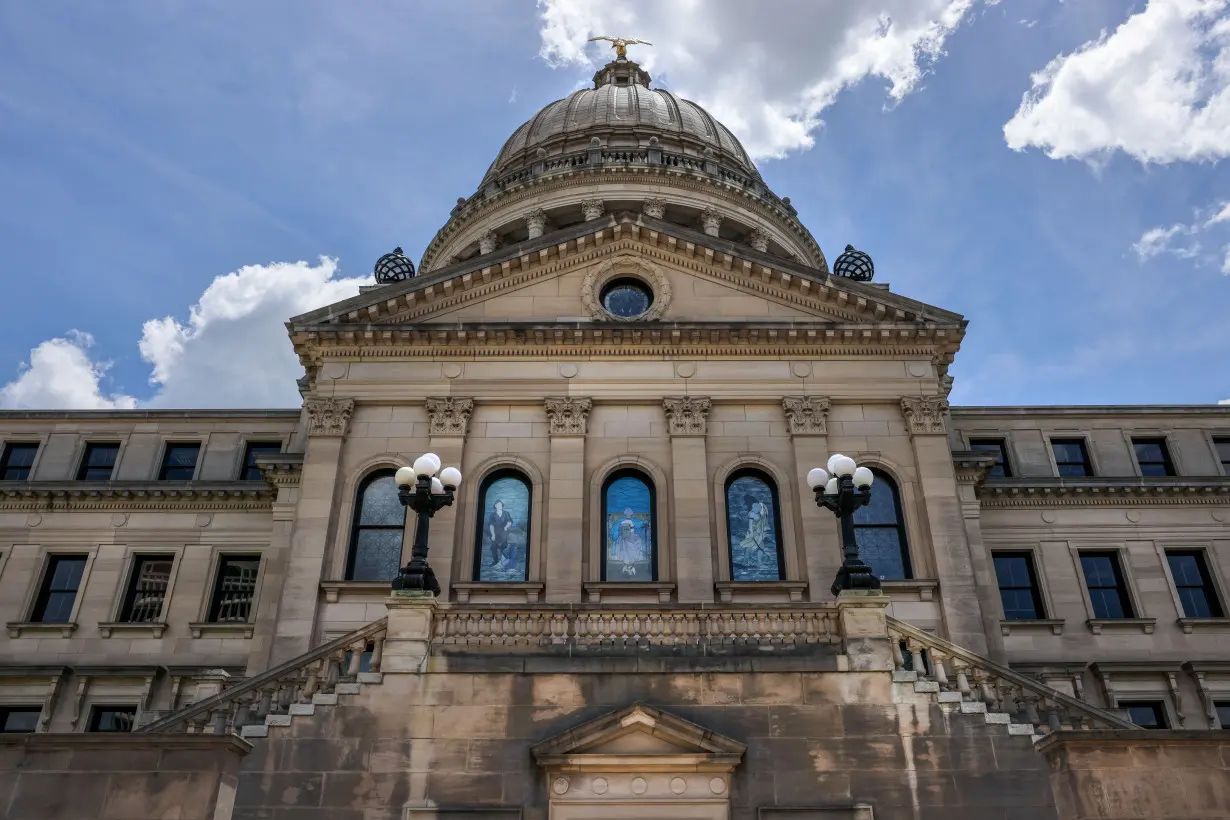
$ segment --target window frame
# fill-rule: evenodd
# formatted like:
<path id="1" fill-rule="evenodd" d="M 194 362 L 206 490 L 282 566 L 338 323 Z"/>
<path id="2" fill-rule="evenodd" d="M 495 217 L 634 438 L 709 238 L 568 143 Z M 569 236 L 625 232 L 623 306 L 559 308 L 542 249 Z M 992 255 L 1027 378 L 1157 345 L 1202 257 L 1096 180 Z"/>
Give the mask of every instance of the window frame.
<path id="1" fill-rule="evenodd" d="M 1212 452 L 1213 459 L 1223 477 L 1230 477 L 1230 461 L 1223 461 L 1218 448 L 1218 443 L 1223 442 L 1230 448 L 1230 430 L 1223 429 L 1210 431 L 1206 433 L 1209 446 Z"/>
<path id="2" fill-rule="evenodd" d="M 265 554 L 258 550 L 247 550 L 237 547 L 233 549 L 219 550 L 214 556 L 209 577 L 210 581 L 205 590 L 204 604 L 201 613 L 200 623 L 207 626 L 227 626 L 235 624 L 250 624 L 254 623 L 260 601 L 260 596 L 266 567 Z M 223 621 L 215 619 L 215 610 L 220 603 L 218 599 L 222 571 L 227 560 L 255 559 L 258 563 L 248 615 L 244 621 L 230 620 Z"/>
<path id="3" fill-rule="evenodd" d="M 776 479 L 772 474 L 757 465 L 748 464 L 740 466 L 728 473 L 722 483 L 722 505 L 719 511 L 724 525 L 718 527 L 724 541 L 726 564 L 726 580 L 737 584 L 774 583 L 790 580 L 791 574 L 787 559 L 786 534 L 783 529 L 782 502 Z M 737 480 L 744 477 L 752 477 L 760 480 L 768 486 L 773 502 L 774 528 L 779 575 L 777 579 L 754 580 L 738 580 L 733 577 L 734 560 L 732 539 L 729 530 L 730 502 L 729 494 L 731 485 Z"/>
<path id="4" fill-rule="evenodd" d="M 165 623 L 171 596 L 179 566 L 179 551 L 151 550 L 139 550 L 131 553 L 126 557 L 124 573 L 121 577 L 125 579 L 119 595 L 118 604 L 113 613 L 113 622 L 134 625 L 149 625 Z M 126 618 L 135 597 L 138 575 L 141 565 L 148 560 L 169 560 L 171 565 L 157 618 L 152 621 L 133 621 Z"/>
<path id="5" fill-rule="evenodd" d="M 37 733 L 41 721 L 44 708 L 42 704 L 3 703 L 0 707 L 0 734 L 28 734 Z M 9 715 L 14 712 L 23 713 L 32 713 L 36 715 L 35 726 L 31 731 L 9 731 L 5 729 L 5 724 Z"/>
<path id="6" fill-rule="evenodd" d="M 1179 475 L 1168 437 L 1163 434 L 1142 434 L 1129 434 L 1128 438 L 1133 460 L 1138 476 L 1144 478 L 1175 477 Z M 1162 453 L 1162 465 L 1165 472 L 1163 476 L 1156 476 L 1146 475 L 1137 448 L 1138 443 L 1144 445 L 1154 444 L 1160 445 Z M 1157 462 L 1145 462 L 1152 464 Z"/>
<path id="7" fill-rule="evenodd" d="M 1225 619 L 1227 611 L 1224 587 L 1218 574 L 1216 565 L 1211 552 L 1207 545 L 1196 545 L 1177 543 L 1156 543 L 1157 549 L 1175 604 L 1180 621 L 1199 620 L 1216 620 Z M 1190 616 L 1186 614 L 1182 598 L 1169 561 L 1170 553 L 1195 554 L 1203 570 L 1206 594 L 1210 596 L 1212 603 L 1221 614 L 1207 617 Z"/>
<path id="8" fill-rule="evenodd" d="M 398 569 L 402 566 L 401 561 L 406 555 L 407 526 L 410 521 L 408 507 L 403 506 L 403 520 L 400 527 L 393 525 L 364 525 L 360 524 L 363 508 L 362 499 L 367 487 L 382 477 L 395 477 L 396 469 L 389 467 L 381 467 L 365 474 L 357 484 L 352 499 L 353 508 L 351 518 L 351 525 L 343 570 L 343 580 L 348 582 L 363 583 L 373 583 L 373 581 L 357 581 L 352 577 L 360 532 L 364 530 L 389 530 L 400 529 L 402 533 L 402 546 L 398 565 Z M 382 578 L 374 582 L 383 582 Z"/>
<path id="9" fill-rule="evenodd" d="M 1230 719 L 1222 719 L 1222 710 L 1225 709 L 1227 718 L 1230 718 L 1230 699 L 1218 700 L 1215 695 L 1212 700 L 1214 709 L 1214 715 L 1221 729 L 1230 729 Z M 1213 729 L 1218 727 L 1209 727 Z"/>
<path id="10" fill-rule="evenodd" d="M 115 703 L 105 702 L 91 704 L 88 719 L 83 730 L 86 733 L 113 734 L 131 734 L 137 727 L 137 722 L 141 712 L 140 704 Z M 133 728 L 126 732 L 119 730 L 104 730 L 96 727 L 100 724 L 103 713 L 109 711 L 116 712 L 130 710 L 132 711 Z"/>
<path id="11" fill-rule="evenodd" d="M 1015 474 L 1009 457 L 1008 436 L 968 436 L 967 441 L 967 450 L 981 452 L 990 452 L 990 448 L 979 449 L 975 444 L 994 444 L 999 449 L 1004 476 L 994 476 L 988 473 L 988 478 L 1014 478 Z"/>
<path id="12" fill-rule="evenodd" d="M 532 582 L 534 576 L 533 569 L 537 554 L 533 540 L 535 533 L 536 516 L 535 511 L 535 483 L 531 477 L 518 467 L 510 466 L 500 466 L 484 475 L 479 485 L 475 499 L 474 515 L 475 521 L 471 567 L 471 579 L 472 583 L 491 584 L 520 584 Z M 490 487 L 495 481 L 509 477 L 517 478 L 525 484 L 528 492 L 528 518 L 525 523 L 526 537 L 526 554 L 525 577 L 519 581 L 503 581 L 479 580 L 482 555 L 482 543 L 485 531 L 485 524 L 481 523 L 480 519 L 485 509 L 486 495 Z"/>
<path id="13" fill-rule="evenodd" d="M 1084 547 L 1075 549 L 1076 565 L 1090 619 L 1101 621 L 1132 621 L 1142 618 L 1140 606 L 1125 565 L 1124 556 L 1125 552 L 1122 548 L 1108 547 Z M 1104 616 L 1097 614 L 1089 581 L 1084 569 L 1083 558 L 1087 556 L 1104 555 L 1112 557 L 1114 573 L 1118 582 L 1114 588 L 1119 591 L 1121 586 L 1121 604 L 1125 610 L 1125 614 L 1121 616 Z"/>
<path id="14" fill-rule="evenodd" d="M 1060 479 L 1069 478 L 1074 479 L 1099 477 L 1098 467 L 1094 459 L 1090 438 L 1087 434 L 1077 433 L 1068 434 L 1062 433 L 1047 435 L 1048 451 L 1054 475 Z M 1055 453 L 1055 445 L 1057 443 L 1077 443 L 1081 445 L 1084 458 L 1083 464 L 1086 470 L 1086 474 L 1082 476 L 1065 476 L 1060 473 L 1060 464 Z"/>
<path id="15" fill-rule="evenodd" d="M 241 481 L 263 481 L 263 475 L 257 466 L 249 467 L 248 460 L 254 446 L 262 448 L 261 452 L 265 452 L 265 448 L 277 446 L 279 455 L 283 453 L 286 445 L 284 440 L 264 439 L 255 438 L 244 440 L 236 480 Z M 255 469 L 257 473 L 256 477 L 250 478 L 246 475 L 249 469 Z"/>
<path id="16" fill-rule="evenodd" d="M 904 579 L 879 579 L 883 582 L 905 581 L 916 580 L 909 542 L 906 520 L 905 508 L 902 502 L 902 491 L 897 478 L 878 466 L 868 465 L 875 477 L 873 484 L 873 492 L 875 484 L 882 484 L 887 478 L 888 484 L 892 489 L 897 521 L 896 526 L 899 538 L 899 545 L 901 550 Z M 885 524 L 858 524 L 852 522 L 857 544 L 857 535 L 860 528 L 886 529 L 893 525 Z"/>
<path id="17" fill-rule="evenodd" d="M 29 439 L 14 439 L 3 441 L 0 445 L 0 482 L 10 482 L 32 481 L 38 466 L 39 459 L 44 449 L 45 442 L 40 439 L 33 440 Z M 14 447 L 19 448 L 34 447 L 34 453 L 29 467 L 16 469 L 27 469 L 27 475 L 23 478 L 6 478 L 5 474 L 9 468 L 9 461 Z"/>
<path id="18" fill-rule="evenodd" d="M 159 456 L 156 478 L 157 481 L 195 481 L 199 475 L 203 461 L 203 454 L 205 443 L 203 439 L 191 439 L 169 438 L 163 442 Z M 194 445 L 198 448 L 191 478 L 185 479 L 172 479 L 164 477 L 169 467 L 167 460 L 172 447 Z"/>
<path id="19" fill-rule="evenodd" d="M 1001 606 L 1001 616 L 1003 620 L 1012 623 L 1046 620 L 1050 618 L 1048 605 L 1044 591 L 1037 563 L 1037 555 L 1035 551 L 1030 549 L 993 549 L 991 553 L 991 560 L 992 570 L 995 575 Z M 995 564 L 995 558 L 1002 557 L 1025 557 L 1029 576 L 1032 583 L 1030 589 L 1035 609 L 1035 614 L 1033 618 L 1010 618 L 1003 604 L 1003 589 Z M 1021 589 L 1021 587 L 1011 587 L 1011 589 Z"/>
<path id="20" fill-rule="evenodd" d="M 1126 699 L 1117 699 L 1117 709 L 1124 712 L 1126 718 L 1142 729 L 1149 730 L 1167 730 L 1171 726 L 1169 713 L 1165 698 L 1145 699 L 1130 697 Z M 1155 711 L 1155 716 L 1160 718 L 1158 726 L 1145 726 L 1131 721 L 1130 712 L 1131 707 L 1152 707 Z"/>
<path id="21" fill-rule="evenodd" d="M 650 500 L 651 542 L 652 557 L 650 562 L 653 572 L 652 578 L 639 580 L 657 583 L 660 579 L 659 524 L 660 520 L 656 485 L 651 474 L 634 466 L 619 466 L 605 475 L 600 486 L 598 531 L 599 535 L 599 582 L 604 583 L 630 583 L 621 579 L 607 579 L 607 530 L 606 523 L 608 519 L 607 492 L 610 485 L 618 479 L 631 476 L 639 479 L 648 487 Z"/>
<path id="22" fill-rule="evenodd" d="M 32 598 L 28 605 L 26 623 L 50 626 L 68 626 L 75 625 L 87 583 L 92 562 L 92 553 L 67 549 L 62 551 L 46 552 L 41 557 L 41 568 Z M 54 567 L 59 561 L 81 559 L 83 563 L 81 575 L 73 592 L 74 596 L 67 619 L 63 621 L 46 621 L 35 618 L 39 611 L 45 608 L 53 592 L 63 592 L 67 590 L 51 590 L 50 585 L 54 578 Z"/>
<path id="23" fill-rule="evenodd" d="M 85 440 L 78 461 L 78 468 L 75 474 L 75 481 L 112 481 L 119 464 L 122 442 L 115 440 Z M 88 467 L 88 460 L 94 447 L 115 447 L 115 455 L 108 475 L 106 479 L 87 478 L 86 474 L 89 469 L 99 469 Z"/>

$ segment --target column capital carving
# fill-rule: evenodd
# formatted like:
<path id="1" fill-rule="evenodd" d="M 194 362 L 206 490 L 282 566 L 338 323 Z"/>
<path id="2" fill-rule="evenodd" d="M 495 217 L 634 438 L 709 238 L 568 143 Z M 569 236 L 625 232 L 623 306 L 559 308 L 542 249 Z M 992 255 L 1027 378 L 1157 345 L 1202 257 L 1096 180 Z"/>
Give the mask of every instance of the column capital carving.
<path id="1" fill-rule="evenodd" d="M 548 222 L 548 217 L 544 210 L 540 208 L 536 208 L 524 214 L 530 239 L 541 237 L 544 233 Z"/>
<path id="2" fill-rule="evenodd" d="M 500 239 L 499 234 L 493 230 L 482 234 L 479 238 L 479 246 L 480 254 L 484 255 L 493 252 L 499 245 Z"/>
<path id="3" fill-rule="evenodd" d="M 468 422 L 474 407 L 474 400 L 469 398 L 443 397 L 441 398 L 426 398 L 426 408 L 429 414 L 430 424 L 429 432 L 431 436 L 466 436 Z"/>
<path id="4" fill-rule="evenodd" d="M 661 219 L 665 217 L 666 204 L 665 200 L 660 198 L 646 198 L 642 204 L 642 213 L 652 218 Z"/>
<path id="5" fill-rule="evenodd" d="M 705 234 L 712 236 L 718 236 L 723 216 L 721 212 L 715 208 L 711 207 L 706 207 L 701 213 L 701 221 Z"/>
<path id="6" fill-rule="evenodd" d="M 354 399 L 340 399 L 329 397 L 325 398 L 307 398 L 303 403 L 309 417 L 309 436 L 345 436 L 355 405 Z"/>
<path id="7" fill-rule="evenodd" d="M 748 235 L 747 242 L 755 250 L 761 252 L 767 252 L 768 248 L 769 238 L 768 234 L 759 228 L 754 228 Z"/>
<path id="8" fill-rule="evenodd" d="M 707 416 L 711 408 L 711 400 L 706 397 L 686 397 L 664 398 L 663 404 L 668 424 L 668 432 L 670 436 L 702 436 L 706 434 Z"/>
<path id="9" fill-rule="evenodd" d="M 805 435 L 827 435 L 827 418 L 831 404 L 827 397 L 792 397 L 783 397 L 782 406 L 788 421 L 789 431 L 792 436 Z"/>
<path id="10" fill-rule="evenodd" d="M 949 402 L 941 397 L 901 397 L 901 404 L 902 410 L 906 420 L 910 435 L 937 434 L 943 434 L 947 433 L 946 424 L 946 415 L 949 409 Z"/>
<path id="11" fill-rule="evenodd" d="M 585 221 L 593 221 L 599 219 L 604 215 L 605 211 L 604 201 L 601 199 L 594 198 L 592 199 L 586 199 L 581 202 L 581 206 Z"/>
<path id="12" fill-rule="evenodd" d="M 587 431 L 587 420 L 593 405 L 592 398 L 559 397 L 547 397 L 544 402 L 549 424 L 549 435 L 554 436 L 584 436 Z"/>

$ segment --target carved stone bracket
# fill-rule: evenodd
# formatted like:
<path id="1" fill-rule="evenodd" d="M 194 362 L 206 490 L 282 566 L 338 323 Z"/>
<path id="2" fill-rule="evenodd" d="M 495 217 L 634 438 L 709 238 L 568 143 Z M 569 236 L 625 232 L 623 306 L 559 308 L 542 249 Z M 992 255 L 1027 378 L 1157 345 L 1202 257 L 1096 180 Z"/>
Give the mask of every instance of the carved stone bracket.
<path id="1" fill-rule="evenodd" d="M 540 237 L 544 234 L 548 221 L 548 217 L 544 210 L 540 208 L 529 211 L 525 216 L 528 233 L 528 238 L 533 239 Z"/>
<path id="2" fill-rule="evenodd" d="M 642 213 L 652 218 L 661 219 L 665 218 L 666 202 L 660 198 L 646 198 L 642 204 Z"/>
<path id="3" fill-rule="evenodd" d="M 441 398 L 427 398 L 426 405 L 430 421 L 430 436 L 466 436 L 468 421 L 473 411 L 474 405 L 473 399 L 467 398 L 445 397 Z"/>
<path id="4" fill-rule="evenodd" d="M 901 406 L 911 435 L 936 434 L 946 434 L 946 418 L 949 408 L 949 403 L 946 399 L 939 397 L 901 397 Z"/>
<path id="5" fill-rule="evenodd" d="M 830 399 L 822 397 L 783 397 L 782 406 L 787 418 L 791 436 L 808 435 L 827 435 L 827 418 L 830 408 Z"/>
<path id="6" fill-rule="evenodd" d="M 708 414 L 711 408 L 711 400 L 706 397 L 686 397 L 664 398 L 663 404 L 668 424 L 668 432 L 670 436 L 703 436 L 706 432 Z"/>
<path id="7" fill-rule="evenodd" d="M 604 201 L 600 199 L 586 199 L 581 202 L 581 207 L 585 221 L 593 221 L 599 219 L 604 215 L 605 211 Z"/>
<path id="8" fill-rule="evenodd" d="M 550 397 L 545 399 L 545 407 L 549 422 L 549 435 L 554 436 L 584 436 L 587 431 L 587 419 L 593 404 L 590 398 Z"/>
<path id="9" fill-rule="evenodd" d="M 309 416 L 309 435 L 318 436 L 346 436 L 349 422 L 354 410 L 355 403 L 353 399 L 339 399 L 331 398 L 305 398 L 304 406 Z"/>

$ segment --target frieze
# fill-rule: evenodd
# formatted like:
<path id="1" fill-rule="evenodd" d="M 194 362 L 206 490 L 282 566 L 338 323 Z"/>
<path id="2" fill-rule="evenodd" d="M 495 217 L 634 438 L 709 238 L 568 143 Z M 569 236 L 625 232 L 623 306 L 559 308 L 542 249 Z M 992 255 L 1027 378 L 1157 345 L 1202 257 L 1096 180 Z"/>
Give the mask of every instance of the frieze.
<path id="1" fill-rule="evenodd" d="M 943 434 L 947 433 L 946 424 L 946 416 L 950 406 L 946 399 L 939 397 L 901 397 L 901 406 L 911 435 L 936 434 Z"/>
<path id="2" fill-rule="evenodd" d="M 592 409 L 593 402 L 591 398 L 555 397 L 547 397 L 544 402 L 549 424 L 549 435 L 554 436 L 584 436 L 587 431 L 587 419 Z"/>
<path id="3" fill-rule="evenodd" d="M 269 510 L 276 492 L 273 488 L 259 482 L 193 482 L 181 484 L 166 482 L 95 482 L 73 481 L 69 482 L 14 482 L 0 489 L 0 509 L 50 511 L 163 510 L 170 511 L 193 510 Z"/>
<path id="4" fill-rule="evenodd" d="M 710 398 L 685 396 L 674 398 L 663 398 L 663 404 L 668 424 L 668 435 L 673 436 L 704 436 L 707 428 L 707 417 L 712 405 Z"/>
<path id="5" fill-rule="evenodd" d="M 823 397 L 783 397 L 782 406 L 788 421 L 789 431 L 792 436 L 807 435 L 827 435 L 827 418 L 830 408 L 830 399 Z"/>
<path id="6" fill-rule="evenodd" d="M 468 422 L 474 408 L 474 399 L 466 398 L 445 397 L 441 398 L 427 398 L 426 407 L 429 415 L 431 436 L 466 436 Z"/>
<path id="7" fill-rule="evenodd" d="M 355 403 L 353 399 L 339 399 L 330 397 L 306 398 L 303 404 L 309 415 L 309 435 L 320 436 L 345 436 L 354 410 Z"/>

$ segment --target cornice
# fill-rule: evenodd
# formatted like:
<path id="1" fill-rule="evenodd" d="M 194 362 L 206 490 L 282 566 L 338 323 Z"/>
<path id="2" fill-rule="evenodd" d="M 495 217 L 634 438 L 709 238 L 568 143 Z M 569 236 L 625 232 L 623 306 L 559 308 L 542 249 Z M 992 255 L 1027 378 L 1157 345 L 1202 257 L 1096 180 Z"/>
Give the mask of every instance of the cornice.
<path id="1" fill-rule="evenodd" d="M 1028 406 L 953 406 L 950 414 L 955 418 L 1013 416 L 1062 416 L 1071 417 L 1173 415 L 1217 416 L 1230 419 L 1230 405 L 1114 405 Z"/>
<path id="2" fill-rule="evenodd" d="M 1111 506 L 1230 505 L 1230 478 L 1216 477 L 1187 478 L 1094 477 L 1090 478 L 1029 478 L 987 479 L 977 490 L 982 507 L 1052 507 L 1059 506 L 1078 507 Z"/>
<path id="3" fill-rule="evenodd" d="M 0 410 L 0 421 L 19 420 L 103 420 L 110 421 L 139 420 L 162 421 L 195 420 L 278 420 L 292 422 L 299 420 L 300 413 L 299 409 L 242 409 L 224 410 L 204 409 L 194 410 Z"/>
<path id="4" fill-rule="evenodd" d="M 266 483 L 255 481 L 203 482 L 161 482 L 139 481 L 87 482 L 81 481 L 34 482 L 6 482 L 0 486 L 0 510 L 68 511 L 146 510 L 269 510 L 276 492 Z"/>
<path id="5" fill-rule="evenodd" d="M 979 485 L 984 481 L 995 464 L 995 456 L 985 451 L 952 451 L 952 458 L 958 483 Z"/>
<path id="6" fill-rule="evenodd" d="M 283 486 L 297 486 L 301 482 L 304 453 L 278 453 L 280 454 L 257 455 L 256 463 L 267 483 L 274 487 Z"/>

